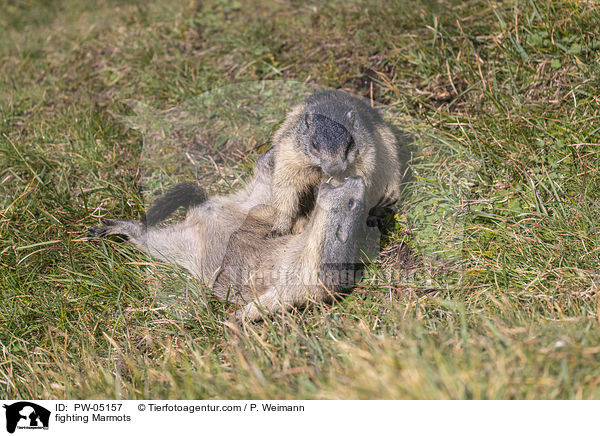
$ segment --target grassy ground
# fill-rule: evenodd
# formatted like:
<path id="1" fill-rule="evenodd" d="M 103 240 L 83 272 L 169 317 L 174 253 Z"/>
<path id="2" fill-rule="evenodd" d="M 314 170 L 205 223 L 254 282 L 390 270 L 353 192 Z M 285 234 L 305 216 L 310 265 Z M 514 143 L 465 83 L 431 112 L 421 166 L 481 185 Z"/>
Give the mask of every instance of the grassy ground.
<path id="1" fill-rule="evenodd" d="M 353 1 L 315 5 L 292 1 L 258 3 L 181 0 L 166 2 L 8 0 L 0 10 L 0 266 L 0 387 L 9 398 L 600 398 L 600 233 L 600 76 L 599 5 L 591 1 L 534 2 L 530 1 Z M 389 273 L 422 267 L 428 242 L 445 229 L 443 220 L 459 223 L 462 274 L 457 278 L 431 272 L 427 286 L 405 280 L 363 282 L 352 296 L 334 306 L 321 306 L 239 329 L 221 322 L 230 309 L 202 294 L 189 303 L 187 316 L 180 316 L 151 295 L 160 268 L 149 267 L 146 256 L 114 243 L 90 243 L 82 236 L 101 217 L 138 217 L 142 211 L 139 193 L 143 133 L 129 128 L 122 118 L 135 116 L 130 101 L 141 101 L 157 110 L 179 107 L 214 88 L 266 78 L 341 88 L 373 98 L 395 109 L 396 121 L 410 124 L 422 144 L 412 164 L 416 176 L 406 193 L 376 271 Z M 224 159 L 215 190 L 226 190 L 248 171 L 255 153 L 232 146 L 231 161 Z M 470 172 L 467 197 L 452 174 L 467 167 Z"/>

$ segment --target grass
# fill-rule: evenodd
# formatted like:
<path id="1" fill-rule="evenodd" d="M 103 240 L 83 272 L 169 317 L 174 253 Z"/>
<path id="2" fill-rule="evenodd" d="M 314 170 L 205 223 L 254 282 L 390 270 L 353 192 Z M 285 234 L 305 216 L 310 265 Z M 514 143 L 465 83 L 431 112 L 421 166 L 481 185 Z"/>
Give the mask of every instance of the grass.
<path id="1" fill-rule="evenodd" d="M 587 0 L 554 2 L 454 0 L 436 3 L 409 0 L 306 4 L 290 1 L 245 4 L 213 0 L 159 2 L 10 0 L 2 7 L 0 53 L 0 383 L 6 398 L 528 398 L 600 398 L 600 275 L 600 114 L 600 44 L 597 37 L 600 6 Z M 155 297 L 161 292 L 177 289 L 188 279 L 152 263 L 142 254 L 116 243 L 89 243 L 83 236 L 102 217 L 138 217 L 143 209 L 142 191 L 169 185 L 168 171 L 144 173 L 143 155 L 149 136 L 132 101 L 143 103 L 163 120 L 198 101 L 210 108 L 210 91 L 262 80 L 345 89 L 386 104 L 390 119 L 416 136 L 413 177 L 388 233 L 380 262 L 371 266 L 374 278 L 363 281 L 349 298 L 333 306 L 319 305 L 261 323 L 238 327 L 221 322 L 231 309 L 202 292 L 182 308 Z M 178 169 L 182 175 L 201 175 L 214 192 L 234 189 L 248 173 L 256 151 L 278 120 L 262 120 L 267 128 L 227 132 L 227 124 L 204 139 L 223 145 L 214 161 Z M 444 261 L 459 254 L 459 270 L 448 269 Z M 272 114 L 285 113 L 282 99 Z"/>

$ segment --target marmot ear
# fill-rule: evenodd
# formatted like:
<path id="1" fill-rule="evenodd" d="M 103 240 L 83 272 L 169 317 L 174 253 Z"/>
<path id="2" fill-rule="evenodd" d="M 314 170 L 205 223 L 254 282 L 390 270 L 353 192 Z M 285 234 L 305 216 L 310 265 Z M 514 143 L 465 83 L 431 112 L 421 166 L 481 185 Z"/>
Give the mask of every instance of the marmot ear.
<path id="1" fill-rule="evenodd" d="M 348 111 L 346 115 L 346 119 L 347 119 L 351 128 L 354 128 L 355 122 L 356 120 L 355 111 L 351 110 L 349 111 Z"/>

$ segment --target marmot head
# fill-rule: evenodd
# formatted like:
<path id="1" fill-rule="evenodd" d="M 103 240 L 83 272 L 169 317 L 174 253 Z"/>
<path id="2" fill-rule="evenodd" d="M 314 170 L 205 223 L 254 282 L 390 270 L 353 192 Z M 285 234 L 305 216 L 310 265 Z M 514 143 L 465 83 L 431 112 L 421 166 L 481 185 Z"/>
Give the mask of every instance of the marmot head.
<path id="1" fill-rule="evenodd" d="M 323 183 L 318 187 L 317 202 L 318 207 L 338 216 L 343 215 L 355 215 L 364 213 L 365 203 L 365 183 L 362 177 L 358 176 L 345 178 L 342 183 L 335 186 L 330 183 Z"/>
<path id="2" fill-rule="evenodd" d="M 318 226 L 323 229 L 321 251 L 321 268 L 326 272 L 322 278 L 324 284 L 338 290 L 349 289 L 353 286 L 358 247 L 362 246 L 361 239 L 366 220 L 365 213 L 365 183 L 361 177 L 350 177 L 337 187 L 327 183 L 321 184 L 318 193 L 316 214 L 319 218 Z"/>
<path id="3" fill-rule="evenodd" d="M 296 141 L 299 147 L 313 165 L 321 168 L 324 174 L 333 177 L 343 176 L 347 169 L 352 166 L 359 154 L 373 142 L 369 133 L 373 131 L 372 120 L 377 114 L 375 110 L 371 108 L 361 100 L 339 91 L 328 91 L 311 95 L 305 102 L 305 107 L 294 128 Z"/>
<path id="4" fill-rule="evenodd" d="M 325 236 L 326 246 L 334 247 L 338 247 L 356 239 L 357 232 L 365 222 L 365 184 L 363 179 L 359 176 L 346 178 L 343 183 L 338 186 L 334 186 L 328 183 L 324 183 L 319 186 L 316 207 L 320 209 L 317 213 L 321 214 L 328 229 Z"/>

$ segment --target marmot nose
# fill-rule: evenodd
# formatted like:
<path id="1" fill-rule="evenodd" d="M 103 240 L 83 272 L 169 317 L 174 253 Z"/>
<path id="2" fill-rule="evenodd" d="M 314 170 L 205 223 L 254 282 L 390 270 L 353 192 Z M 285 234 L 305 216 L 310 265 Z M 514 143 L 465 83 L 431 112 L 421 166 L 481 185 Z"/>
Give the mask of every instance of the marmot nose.
<path id="1" fill-rule="evenodd" d="M 322 165 L 322 169 L 324 173 L 326 176 L 333 177 L 339 173 L 339 169 L 337 166 L 333 165 Z"/>
<path id="2" fill-rule="evenodd" d="M 338 226 L 336 233 L 336 237 L 340 242 L 344 243 L 347 241 L 349 234 L 346 232 L 342 229 L 342 226 Z"/>
<path id="3" fill-rule="evenodd" d="M 346 164 L 345 166 L 343 162 L 332 162 L 328 163 L 322 163 L 321 167 L 325 175 L 326 175 L 330 177 L 334 177 L 342 173 L 346 170 Z"/>

